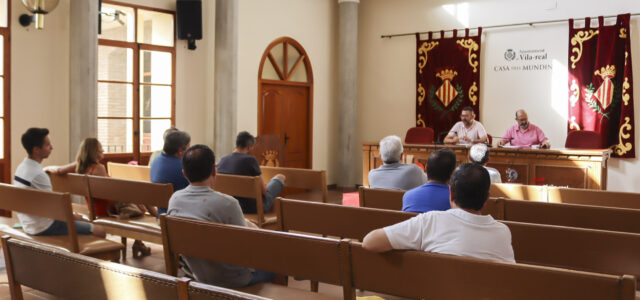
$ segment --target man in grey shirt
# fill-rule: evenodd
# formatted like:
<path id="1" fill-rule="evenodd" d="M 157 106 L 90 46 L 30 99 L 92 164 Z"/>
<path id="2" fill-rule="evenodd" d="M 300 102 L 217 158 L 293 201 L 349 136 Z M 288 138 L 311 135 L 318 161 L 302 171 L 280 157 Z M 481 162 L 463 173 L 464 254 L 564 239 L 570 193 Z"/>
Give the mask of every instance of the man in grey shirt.
<path id="1" fill-rule="evenodd" d="M 368 175 L 370 188 L 374 188 L 400 190 L 409 190 L 422 185 L 427 182 L 427 176 L 421 168 L 413 164 L 404 164 L 400 162 L 403 152 L 403 147 L 401 139 L 398 136 L 392 135 L 386 137 L 381 140 L 379 150 L 383 163 L 383 165 L 376 169 L 370 171 Z"/>
<path id="2" fill-rule="evenodd" d="M 183 171 L 190 183 L 187 187 L 174 193 L 169 202 L 168 215 L 234 225 L 245 226 L 257 228 L 257 226 L 244 218 L 238 201 L 231 196 L 214 191 L 211 187 L 215 177 L 215 157 L 213 151 L 205 145 L 196 145 L 189 148 L 184 154 L 182 159 Z M 274 273 L 215 262 L 194 257 L 182 256 L 197 281 L 209 284 L 230 288 L 236 288 L 248 286 L 261 282 L 268 282 L 273 279 Z"/>

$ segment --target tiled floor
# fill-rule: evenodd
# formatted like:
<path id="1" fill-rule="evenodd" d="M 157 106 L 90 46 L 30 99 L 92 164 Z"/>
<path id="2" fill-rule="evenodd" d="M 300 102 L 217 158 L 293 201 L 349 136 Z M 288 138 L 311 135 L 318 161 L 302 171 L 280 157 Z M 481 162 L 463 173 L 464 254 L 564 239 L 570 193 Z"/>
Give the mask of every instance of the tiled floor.
<path id="1" fill-rule="evenodd" d="M 165 273 L 165 268 L 162 245 L 150 243 L 144 243 L 151 248 L 151 255 L 143 258 L 135 259 L 132 257 L 131 246 L 134 240 L 128 239 L 127 257 L 121 263 L 131 266 L 161 273 Z M 7 280 L 4 258 L 0 250 L 0 300 L 9 300 L 10 298 Z M 319 286 L 319 292 L 324 294 L 331 295 L 338 297 L 342 297 L 342 287 L 321 283 Z M 23 292 L 26 299 L 56 299 L 56 298 L 38 291 L 23 286 Z M 295 280 L 291 277 L 288 282 L 289 286 L 307 290 L 310 286 L 309 280 Z M 341 203 L 342 195 L 342 191 L 329 190 L 329 203 Z M 296 198 L 303 199 L 316 198 L 310 195 L 297 195 Z M 120 243 L 120 237 L 116 236 L 107 236 L 110 239 Z M 358 296 L 371 295 L 371 293 L 358 291 Z M 401 298 L 390 296 L 384 296 L 384 299 L 399 299 Z M 346 191 L 351 192 L 356 190 Z"/>

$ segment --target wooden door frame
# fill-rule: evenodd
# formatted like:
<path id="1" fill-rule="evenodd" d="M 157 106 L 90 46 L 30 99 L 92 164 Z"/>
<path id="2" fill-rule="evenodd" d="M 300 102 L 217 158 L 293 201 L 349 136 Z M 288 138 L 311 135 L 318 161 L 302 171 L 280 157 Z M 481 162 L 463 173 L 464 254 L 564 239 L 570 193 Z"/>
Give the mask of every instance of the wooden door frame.
<path id="1" fill-rule="evenodd" d="M 263 102 L 262 98 L 263 90 L 263 84 L 287 86 L 304 87 L 308 89 L 308 127 L 308 168 L 313 168 L 313 80 L 313 73 L 309 57 L 302 45 L 292 38 L 284 36 L 276 39 L 267 46 L 260 61 L 258 73 L 258 109 L 257 113 L 258 123 L 258 137 L 263 130 L 262 110 Z M 284 56 L 283 62 L 285 71 L 278 76 L 284 76 L 283 80 L 271 80 L 262 78 L 263 67 L 267 59 L 274 60 L 270 54 L 271 50 L 277 45 L 283 43 L 285 44 L 283 48 Z M 299 51 L 303 58 L 302 64 L 304 65 L 307 75 L 307 82 L 298 82 L 286 80 L 288 76 L 288 68 L 287 55 L 288 49 L 287 44 L 290 44 Z"/>

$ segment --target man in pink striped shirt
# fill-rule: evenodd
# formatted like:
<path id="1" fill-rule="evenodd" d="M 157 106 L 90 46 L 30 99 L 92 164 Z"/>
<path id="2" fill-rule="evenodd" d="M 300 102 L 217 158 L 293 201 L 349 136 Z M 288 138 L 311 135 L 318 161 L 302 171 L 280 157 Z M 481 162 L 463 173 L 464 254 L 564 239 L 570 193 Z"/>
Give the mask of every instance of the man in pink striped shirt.
<path id="1" fill-rule="evenodd" d="M 503 146 L 508 143 L 513 146 L 530 147 L 534 145 L 540 145 L 541 148 L 550 148 L 550 142 L 541 129 L 533 124 L 529 123 L 527 113 L 521 109 L 516 111 L 516 119 L 517 124 L 510 127 L 498 143 L 498 146 Z"/>

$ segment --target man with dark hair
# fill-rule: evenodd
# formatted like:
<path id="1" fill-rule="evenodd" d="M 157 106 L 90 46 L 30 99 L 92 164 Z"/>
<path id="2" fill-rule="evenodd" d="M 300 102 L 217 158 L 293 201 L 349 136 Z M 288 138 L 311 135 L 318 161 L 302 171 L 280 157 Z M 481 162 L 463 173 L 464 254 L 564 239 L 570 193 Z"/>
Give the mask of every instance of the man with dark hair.
<path id="1" fill-rule="evenodd" d="M 221 158 L 218 164 L 217 171 L 220 174 L 226 174 L 246 176 L 259 176 L 262 174 L 259 163 L 255 157 L 249 154 L 255 144 L 255 138 L 249 132 L 243 131 L 237 135 L 236 142 L 236 148 L 232 153 Z M 262 181 L 263 207 L 264 212 L 270 212 L 275 199 L 284 187 L 285 180 L 285 176 L 281 174 L 276 174 L 266 186 Z M 240 203 L 243 213 L 257 213 L 257 209 L 256 200 L 250 198 L 236 197 Z"/>
<path id="2" fill-rule="evenodd" d="M 451 175 L 455 168 L 456 162 L 456 155 L 449 149 L 440 149 L 431 153 L 428 159 L 427 166 L 427 175 L 428 179 L 427 183 L 416 188 L 410 190 L 405 193 L 403 197 L 403 211 L 416 212 L 427 212 L 433 210 L 446 210 L 450 208 L 449 199 L 449 187 L 447 184 Z"/>
<path id="3" fill-rule="evenodd" d="M 481 215 L 480 211 L 489 195 L 490 181 L 488 171 L 478 164 L 467 163 L 460 166 L 453 175 L 451 181 L 451 203 L 452 209 L 445 211 L 433 211 L 418 215 L 406 221 L 370 232 L 363 240 L 363 247 L 369 251 L 378 252 L 385 252 L 393 249 L 406 250 L 413 250 L 479 258 L 500 261 L 515 262 L 513 250 L 511 243 L 511 233 L 507 226 L 494 220 L 490 215 Z"/>
<path id="4" fill-rule="evenodd" d="M 14 185 L 18 187 L 51 191 L 52 188 L 49 176 L 45 173 L 41 164 L 44 159 L 48 158 L 53 149 L 49 136 L 49 130 L 45 128 L 29 128 L 21 137 L 22 144 L 28 155 L 17 168 L 14 177 Z M 66 222 L 43 217 L 30 215 L 18 212 L 17 216 L 25 232 L 31 235 L 68 235 L 68 228 Z M 81 221 L 82 217 L 74 214 L 76 220 L 75 222 L 77 234 L 87 235 L 92 234 L 101 237 L 105 237 L 105 232 L 103 228 L 97 225 Z"/>
<path id="5" fill-rule="evenodd" d="M 491 183 L 500 183 L 502 182 L 500 173 L 497 169 L 487 166 L 489 159 L 489 147 L 485 144 L 475 144 L 470 148 L 468 158 L 470 162 L 479 164 L 483 166 L 490 173 Z"/>
<path id="6" fill-rule="evenodd" d="M 483 125 L 479 122 L 475 120 L 476 116 L 472 107 L 468 106 L 462 109 L 460 117 L 461 121 L 455 123 L 444 140 L 444 144 L 468 144 L 483 143 L 487 142 L 487 134 Z"/>
<path id="7" fill-rule="evenodd" d="M 210 148 L 204 145 L 194 145 L 185 152 L 182 158 L 183 174 L 189 179 L 190 185 L 183 189 L 174 193 L 170 199 L 169 204 L 168 215 L 214 222 L 257 228 L 256 225 L 244 219 L 242 212 L 237 200 L 230 196 L 214 191 L 212 187 L 216 174 L 214 153 Z M 240 288 L 260 282 L 271 281 L 274 277 L 273 273 L 205 260 L 200 258 L 184 256 L 184 261 L 193 274 L 197 281 L 229 288 Z"/>
<path id="8" fill-rule="evenodd" d="M 173 186 L 174 192 L 185 188 L 189 183 L 183 174 L 182 169 L 181 159 L 185 151 L 189 148 L 190 142 L 190 138 L 189 134 L 183 131 L 173 131 L 168 134 L 165 139 L 162 153 L 155 159 L 153 164 L 150 168 L 150 176 L 151 182 L 158 183 L 171 183 Z M 166 213 L 166 208 L 158 208 L 158 213 Z"/>

